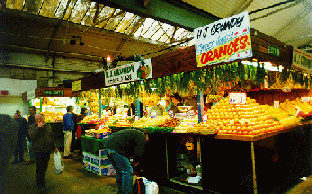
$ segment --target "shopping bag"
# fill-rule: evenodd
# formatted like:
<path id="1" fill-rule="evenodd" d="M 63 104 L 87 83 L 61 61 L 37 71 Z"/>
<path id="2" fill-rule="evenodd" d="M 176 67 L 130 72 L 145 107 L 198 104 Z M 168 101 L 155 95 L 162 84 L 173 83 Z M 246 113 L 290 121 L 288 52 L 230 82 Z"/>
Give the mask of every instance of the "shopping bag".
<path id="1" fill-rule="evenodd" d="M 55 173 L 56 175 L 62 173 L 64 169 L 64 166 L 63 161 L 61 155 L 59 151 L 55 152 L 54 153 L 54 159 Z"/>
<path id="2" fill-rule="evenodd" d="M 159 194 L 159 187 L 157 183 L 153 181 L 150 181 L 144 177 L 142 178 L 145 186 L 145 194 Z"/>

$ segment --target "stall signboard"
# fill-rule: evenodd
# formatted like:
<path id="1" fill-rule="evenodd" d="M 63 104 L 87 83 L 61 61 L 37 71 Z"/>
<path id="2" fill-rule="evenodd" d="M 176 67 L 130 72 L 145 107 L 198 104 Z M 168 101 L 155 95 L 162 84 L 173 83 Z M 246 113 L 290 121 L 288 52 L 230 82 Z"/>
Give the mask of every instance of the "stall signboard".
<path id="1" fill-rule="evenodd" d="M 80 91 L 81 89 L 81 80 L 76 81 L 72 82 L 72 91 Z"/>
<path id="2" fill-rule="evenodd" d="M 128 64 L 112 69 L 110 69 L 104 72 L 105 76 L 105 85 L 108 86 L 125 83 L 140 80 L 152 78 L 152 68 L 151 59 L 146 59 L 144 61 L 145 64 L 143 66 L 141 62 L 135 62 Z"/>
<path id="3" fill-rule="evenodd" d="M 312 55 L 303 51 L 298 49 L 294 49 L 293 54 L 293 60 L 292 65 L 297 68 L 302 70 L 308 73 L 312 73 Z"/>
<path id="4" fill-rule="evenodd" d="M 64 95 L 64 91 L 49 90 L 44 90 L 44 95 L 59 96 L 63 96 Z"/>
<path id="5" fill-rule="evenodd" d="M 246 104 L 247 100 L 246 101 L 247 97 L 246 93 L 229 93 L 229 103 L 232 104 Z"/>
<path id="6" fill-rule="evenodd" d="M 33 90 L 27 91 L 27 100 L 30 100 L 35 98 L 35 89 Z"/>
<path id="7" fill-rule="evenodd" d="M 196 28 L 194 31 L 196 54 L 197 67 L 202 67 L 208 65 L 217 64 L 217 63 L 233 61 L 234 60 L 247 58 L 252 56 L 251 44 L 250 31 L 250 22 L 248 12 L 246 11 L 234 16 L 227 18 L 222 19 L 210 24 L 203 27 Z"/>

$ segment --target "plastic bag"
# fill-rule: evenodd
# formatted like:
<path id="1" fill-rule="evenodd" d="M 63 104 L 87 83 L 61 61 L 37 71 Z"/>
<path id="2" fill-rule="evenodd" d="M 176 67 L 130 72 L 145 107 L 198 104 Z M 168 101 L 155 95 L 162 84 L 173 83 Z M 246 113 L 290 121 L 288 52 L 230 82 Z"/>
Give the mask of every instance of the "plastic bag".
<path id="1" fill-rule="evenodd" d="M 61 155 L 59 151 L 55 152 L 54 153 L 54 160 L 55 174 L 59 174 L 63 172 L 64 168 L 63 160 L 62 159 Z"/>
<path id="2" fill-rule="evenodd" d="M 143 178 L 142 178 L 145 185 L 145 194 L 159 194 L 159 187 L 157 183 L 156 182 L 147 180 L 144 176 Z"/>

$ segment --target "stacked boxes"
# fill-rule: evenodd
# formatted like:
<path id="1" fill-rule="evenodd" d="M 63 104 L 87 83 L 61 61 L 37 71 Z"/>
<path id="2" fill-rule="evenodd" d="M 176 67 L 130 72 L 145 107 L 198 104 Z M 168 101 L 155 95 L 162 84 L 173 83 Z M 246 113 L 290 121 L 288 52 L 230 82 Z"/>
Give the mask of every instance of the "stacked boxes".
<path id="1" fill-rule="evenodd" d="M 83 167 L 89 171 L 90 171 L 99 175 L 114 175 L 115 173 L 115 169 L 114 171 L 113 167 L 108 159 L 107 154 L 103 149 L 101 149 L 97 151 L 97 154 L 96 154 L 89 152 L 83 151 Z"/>

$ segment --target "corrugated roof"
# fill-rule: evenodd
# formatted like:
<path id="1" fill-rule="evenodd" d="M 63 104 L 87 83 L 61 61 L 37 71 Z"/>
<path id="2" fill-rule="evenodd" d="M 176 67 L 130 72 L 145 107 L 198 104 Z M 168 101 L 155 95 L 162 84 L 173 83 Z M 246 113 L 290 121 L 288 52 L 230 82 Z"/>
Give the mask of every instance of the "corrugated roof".
<path id="1" fill-rule="evenodd" d="M 186 37 L 188 37 L 193 33 L 182 28 L 177 28 L 168 24 L 157 21 L 151 18 L 143 18 L 132 13 L 106 6 L 102 4 L 97 5 L 97 3 L 84 0 L 76 0 L 72 1 L 62 0 L 44 0 L 40 1 L 14 0 L 7 0 L 5 6 L 9 9 L 15 9 L 50 18 L 56 18 L 66 20 L 78 24 L 86 26 L 91 26 L 95 24 L 96 29 L 97 28 L 108 30 L 132 36 L 141 36 L 145 38 L 165 43 L 170 43 L 184 39 Z"/>

